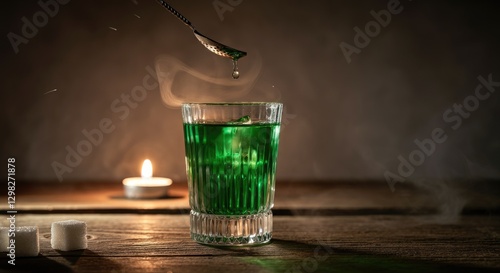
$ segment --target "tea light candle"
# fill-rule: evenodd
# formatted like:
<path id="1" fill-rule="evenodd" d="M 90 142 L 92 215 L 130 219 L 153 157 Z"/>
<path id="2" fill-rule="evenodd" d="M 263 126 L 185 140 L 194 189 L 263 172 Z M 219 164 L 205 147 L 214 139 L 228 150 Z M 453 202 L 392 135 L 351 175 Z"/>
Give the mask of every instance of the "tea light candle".
<path id="1" fill-rule="evenodd" d="M 168 186 L 172 185 L 172 180 L 168 178 L 158 177 L 153 177 L 152 162 L 148 159 L 146 159 L 143 164 L 141 173 L 141 177 L 135 177 L 125 178 L 122 183 L 123 183 L 126 197 L 134 199 L 147 198 L 158 198 L 166 195 L 168 190 Z"/>

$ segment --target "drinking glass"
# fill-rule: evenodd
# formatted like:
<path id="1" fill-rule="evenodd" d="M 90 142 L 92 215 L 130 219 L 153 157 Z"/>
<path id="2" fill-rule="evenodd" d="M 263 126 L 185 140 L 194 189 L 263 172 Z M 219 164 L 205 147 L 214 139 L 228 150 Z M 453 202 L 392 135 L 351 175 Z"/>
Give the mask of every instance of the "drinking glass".
<path id="1" fill-rule="evenodd" d="M 261 244 L 270 241 L 272 234 L 273 222 L 271 209 L 274 204 L 275 180 L 281 119 L 283 104 L 274 102 L 251 102 L 249 103 L 186 103 L 182 105 L 182 111 L 185 143 L 186 169 L 188 181 L 190 209 L 190 224 L 191 238 L 200 243 L 214 245 L 244 245 Z"/>

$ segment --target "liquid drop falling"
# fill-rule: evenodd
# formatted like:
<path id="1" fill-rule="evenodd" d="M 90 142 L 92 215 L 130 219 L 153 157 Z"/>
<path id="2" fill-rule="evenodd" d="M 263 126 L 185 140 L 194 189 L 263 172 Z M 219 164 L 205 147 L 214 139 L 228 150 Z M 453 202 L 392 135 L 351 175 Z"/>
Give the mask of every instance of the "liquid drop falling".
<path id="1" fill-rule="evenodd" d="M 233 79 L 238 79 L 239 77 L 239 73 L 237 65 L 237 59 L 233 59 L 233 70 L 232 75 Z"/>

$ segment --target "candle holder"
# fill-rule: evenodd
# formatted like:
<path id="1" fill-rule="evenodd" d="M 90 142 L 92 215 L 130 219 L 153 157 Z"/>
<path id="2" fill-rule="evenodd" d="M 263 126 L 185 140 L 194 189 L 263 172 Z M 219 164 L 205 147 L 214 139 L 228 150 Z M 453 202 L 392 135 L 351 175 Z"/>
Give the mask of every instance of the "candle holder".
<path id="1" fill-rule="evenodd" d="M 166 196 L 168 192 L 168 187 L 172 184 L 172 180 L 168 178 L 158 177 L 152 177 L 152 166 L 151 161 L 146 159 L 143 164 L 141 177 L 135 177 L 125 178 L 122 182 L 124 187 L 125 197 L 132 199 L 149 199 L 160 198 Z"/>
<path id="2" fill-rule="evenodd" d="M 156 178 L 144 179 L 140 177 L 133 177 L 131 178 L 127 178 L 123 180 L 125 195 L 127 198 L 136 199 L 150 199 L 163 197 L 167 195 L 168 191 L 168 187 L 172 184 L 172 180 L 168 178 Z"/>

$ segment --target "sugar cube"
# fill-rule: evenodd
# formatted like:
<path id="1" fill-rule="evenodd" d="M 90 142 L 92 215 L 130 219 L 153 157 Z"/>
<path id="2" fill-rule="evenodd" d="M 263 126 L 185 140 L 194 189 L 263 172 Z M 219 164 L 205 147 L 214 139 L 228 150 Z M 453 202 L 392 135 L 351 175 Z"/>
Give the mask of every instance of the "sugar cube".
<path id="1" fill-rule="evenodd" d="M 87 226 L 84 221 L 72 220 L 67 220 L 65 221 L 53 222 L 51 226 L 51 244 L 52 248 L 58 250 L 67 251 L 83 249 L 87 249 L 87 237 L 86 239 Z"/>
<path id="2" fill-rule="evenodd" d="M 21 226 L 11 230 L 9 228 L 5 227 L 0 228 L 0 251 L 9 253 L 14 254 L 19 257 L 26 256 L 38 256 L 40 248 L 39 245 L 39 232 L 37 226 Z"/>

